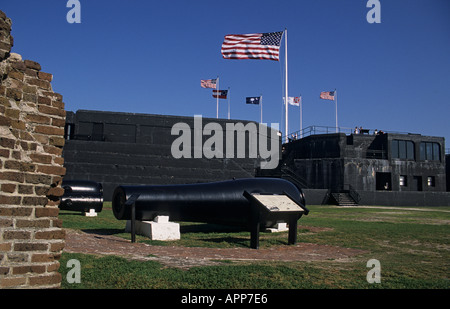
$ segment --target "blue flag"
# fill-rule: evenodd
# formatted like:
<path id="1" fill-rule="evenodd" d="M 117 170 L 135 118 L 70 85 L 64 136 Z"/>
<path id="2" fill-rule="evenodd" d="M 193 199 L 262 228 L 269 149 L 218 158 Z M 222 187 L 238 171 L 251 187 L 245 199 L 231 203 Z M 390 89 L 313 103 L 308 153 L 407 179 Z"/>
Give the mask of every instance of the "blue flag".
<path id="1" fill-rule="evenodd" d="M 260 101 L 261 97 L 246 97 L 246 104 L 260 104 Z"/>

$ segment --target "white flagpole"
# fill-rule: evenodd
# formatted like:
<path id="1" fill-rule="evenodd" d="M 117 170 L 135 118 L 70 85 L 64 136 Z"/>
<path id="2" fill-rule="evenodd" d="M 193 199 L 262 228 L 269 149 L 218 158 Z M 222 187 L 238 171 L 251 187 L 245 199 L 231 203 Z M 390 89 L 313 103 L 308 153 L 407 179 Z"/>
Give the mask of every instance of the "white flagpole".
<path id="1" fill-rule="evenodd" d="M 228 94 L 227 92 L 228 98 L 228 118 L 230 121 L 230 87 L 228 87 Z"/>
<path id="2" fill-rule="evenodd" d="M 263 121 L 263 114 L 262 99 L 262 94 L 260 97 L 260 110 L 261 114 L 260 119 L 260 123 L 264 122 Z"/>
<path id="3" fill-rule="evenodd" d="M 302 97 L 300 94 L 300 100 L 299 104 L 300 102 L 299 108 L 300 106 L 300 138 L 304 137 L 303 136 L 302 119 Z"/>
<path id="4" fill-rule="evenodd" d="M 288 128 L 288 65 L 287 38 L 287 28 L 285 28 L 285 98 L 284 102 L 285 106 L 285 129 L 286 143 L 288 139 L 288 133 L 289 135 Z"/>
<path id="5" fill-rule="evenodd" d="M 216 118 L 218 119 L 219 102 L 219 94 L 218 96 L 217 94 L 216 101 Z M 220 91 L 219 82 L 219 75 L 217 78 L 217 91 Z M 218 94 L 218 92 L 216 93 Z"/>
<path id="6" fill-rule="evenodd" d="M 338 133 L 338 121 L 337 106 L 337 91 L 335 88 L 335 94 L 334 92 L 335 100 L 335 106 L 336 122 L 336 133 Z"/>

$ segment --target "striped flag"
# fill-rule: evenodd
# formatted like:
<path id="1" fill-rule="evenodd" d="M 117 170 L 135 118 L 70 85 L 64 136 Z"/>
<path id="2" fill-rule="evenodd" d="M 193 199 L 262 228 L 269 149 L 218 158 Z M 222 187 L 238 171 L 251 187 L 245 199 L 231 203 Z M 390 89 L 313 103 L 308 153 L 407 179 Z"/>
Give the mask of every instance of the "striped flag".
<path id="1" fill-rule="evenodd" d="M 324 92 L 321 92 L 320 95 L 320 99 L 330 100 L 334 100 L 335 92 L 336 91 L 328 91 Z"/>
<path id="2" fill-rule="evenodd" d="M 215 98 L 223 99 L 227 99 L 227 96 L 228 90 L 215 90 L 211 91 L 213 92 L 212 96 Z"/>
<path id="3" fill-rule="evenodd" d="M 235 35 L 226 35 L 221 50 L 224 59 L 255 59 L 272 60 L 279 61 L 279 50 L 283 32 L 274 32 L 272 33 L 239 34 Z"/>
<path id="4" fill-rule="evenodd" d="M 216 88 L 217 80 L 218 79 L 209 79 L 207 80 L 201 80 L 201 87 L 204 88 L 214 88 L 214 89 Z"/>

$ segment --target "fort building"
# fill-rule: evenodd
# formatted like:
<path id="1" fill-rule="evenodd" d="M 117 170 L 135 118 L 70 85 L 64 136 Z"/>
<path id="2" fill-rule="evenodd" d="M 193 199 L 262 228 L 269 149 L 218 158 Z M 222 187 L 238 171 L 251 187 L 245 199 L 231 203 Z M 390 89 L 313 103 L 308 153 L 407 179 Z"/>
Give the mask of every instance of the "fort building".
<path id="1" fill-rule="evenodd" d="M 324 133 L 320 130 L 308 128 L 311 133 L 301 139 L 293 140 L 283 145 L 283 158 L 278 173 L 294 179 L 305 189 L 326 189 L 328 193 L 325 197 L 325 202 L 332 203 L 359 203 L 373 205 L 382 204 L 393 205 L 424 205 L 428 203 L 449 205 L 449 195 L 444 193 L 446 189 L 445 140 L 441 137 L 429 136 L 407 133 L 374 133 L 370 134 L 340 133 Z"/>
<path id="2" fill-rule="evenodd" d="M 260 170 L 260 157 L 231 158 L 174 158 L 171 152 L 171 145 L 177 137 L 170 133 L 174 124 L 182 122 L 194 125 L 194 117 L 139 114 L 80 110 L 76 112 L 67 112 L 66 123 L 66 141 L 63 153 L 66 171 L 65 179 L 80 179 L 97 181 L 103 184 L 106 200 L 110 200 L 112 192 L 117 185 L 138 185 L 195 183 L 253 177 L 282 177 L 293 182 L 304 191 L 308 204 L 319 204 L 324 203 L 346 205 L 362 204 L 367 205 L 439 206 L 450 205 L 450 195 L 447 191 L 445 141 L 443 137 L 425 136 L 418 134 L 389 132 L 380 134 L 356 134 L 350 131 L 338 133 L 324 132 L 317 127 L 305 129 L 302 137 L 282 145 L 280 136 L 268 135 L 266 139 L 276 138 L 280 149 L 280 161 L 276 169 Z M 229 122 L 252 123 L 248 121 L 203 118 L 203 124 L 214 122 L 221 124 L 224 129 Z"/>

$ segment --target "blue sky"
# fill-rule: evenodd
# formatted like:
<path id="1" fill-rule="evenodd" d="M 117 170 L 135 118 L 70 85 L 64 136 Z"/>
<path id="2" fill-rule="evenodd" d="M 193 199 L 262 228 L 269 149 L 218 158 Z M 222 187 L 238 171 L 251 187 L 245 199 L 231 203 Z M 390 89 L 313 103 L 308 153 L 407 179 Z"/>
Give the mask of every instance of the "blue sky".
<path id="1" fill-rule="evenodd" d="M 406 132 L 445 137 L 449 149 L 450 131 L 450 0 L 381 0 L 381 24 L 369 24 L 366 19 L 368 0 L 301 0 L 291 1 L 242 0 L 214 1 L 192 0 L 161 1 L 145 0 L 81 0 L 81 24 L 68 24 L 66 0 L 15 0 L 3 2 L 0 7 L 13 21 L 12 33 L 15 44 L 12 51 L 41 64 L 42 70 L 53 74 L 53 90 L 63 95 L 67 110 L 74 111 L 84 109 L 138 113 L 216 117 L 216 102 L 209 89 L 200 88 L 200 80 L 220 76 L 220 89 L 231 89 L 231 118 L 260 121 L 260 107 L 244 104 L 247 96 L 263 96 L 263 122 L 277 123 L 284 132 L 284 117 L 282 104 L 284 64 L 284 38 L 282 44 L 280 62 L 264 60 L 223 60 L 220 50 L 225 35 L 288 30 L 289 96 L 303 96 L 303 126 L 335 126 L 335 107 L 333 102 L 319 99 L 320 92 L 337 89 L 339 126 L 352 128 L 359 126 L 372 129 Z M 299 130 L 299 107 L 289 106 L 289 132 Z M 220 100 L 219 117 L 227 118 L 227 100 Z"/>

